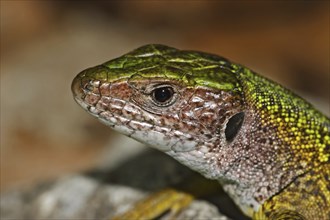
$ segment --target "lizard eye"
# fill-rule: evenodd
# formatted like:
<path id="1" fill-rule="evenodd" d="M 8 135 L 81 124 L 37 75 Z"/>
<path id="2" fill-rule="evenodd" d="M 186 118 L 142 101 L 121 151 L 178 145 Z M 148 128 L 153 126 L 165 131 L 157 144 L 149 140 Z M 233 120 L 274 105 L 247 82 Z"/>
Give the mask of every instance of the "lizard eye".
<path id="1" fill-rule="evenodd" d="M 168 106 L 172 104 L 174 100 L 173 98 L 175 93 L 173 88 L 169 86 L 164 86 L 156 88 L 152 92 L 152 98 L 155 103 L 160 106 Z"/>

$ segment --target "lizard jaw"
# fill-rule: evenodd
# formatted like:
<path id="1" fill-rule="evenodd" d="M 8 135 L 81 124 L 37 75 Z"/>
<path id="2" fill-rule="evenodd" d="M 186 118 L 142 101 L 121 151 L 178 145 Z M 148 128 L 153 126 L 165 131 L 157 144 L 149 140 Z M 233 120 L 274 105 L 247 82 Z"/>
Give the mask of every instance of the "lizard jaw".
<path id="1" fill-rule="evenodd" d="M 101 122 L 116 131 L 120 133 L 130 137 L 142 143 L 146 143 L 152 147 L 164 152 L 186 152 L 190 151 L 195 150 L 197 143 L 193 141 L 189 141 L 188 139 L 191 139 L 191 136 L 180 131 L 171 129 L 166 127 L 159 126 L 150 123 L 137 120 L 133 118 L 129 119 L 126 117 L 115 113 L 110 111 L 112 108 L 111 103 L 107 103 L 109 110 L 100 109 L 98 104 L 92 104 L 91 96 L 96 95 L 88 91 L 81 89 L 79 80 L 73 82 L 72 87 L 73 93 L 75 94 L 74 98 L 77 103 L 85 110 L 95 117 Z M 121 108 L 126 111 L 131 111 L 135 108 L 131 108 L 127 103 Z M 102 102 L 102 98 L 98 98 L 98 102 Z"/>
<path id="2" fill-rule="evenodd" d="M 123 134 L 143 143 L 146 143 L 152 147 L 164 152 L 187 152 L 192 151 L 196 149 L 197 143 L 193 141 L 184 140 L 182 137 L 189 139 L 188 135 L 183 133 L 179 131 L 175 131 L 168 128 L 150 124 L 145 122 L 141 122 L 133 119 L 128 120 L 127 118 L 110 113 L 110 112 L 105 111 L 98 114 L 98 115 L 94 114 L 101 122 L 122 134 Z M 173 134 L 171 138 L 167 134 L 174 133 L 182 138 L 176 138 Z"/>
<path id="3" fill-rule="evenodd" d="M 76 102 L 85 110 L 95 117 L 104 124 L 121 133 L 164 152 L 186 152 L 195 150 L 198 144 L 191 135 L 169 127 L 158 125 L 156 121 L 158 121 L 153 114 L 144 111 L 134 104 L 119 98 L 112 97 L 111 93 L 103 94 L 102 86 L 106 87 L 106 89 L 110 89 L 110 84 L 103 83 L 99 80 L 90 79 L 86 74 L 87 71 L 82 71 L 73 81 L 71 87 Z"/>

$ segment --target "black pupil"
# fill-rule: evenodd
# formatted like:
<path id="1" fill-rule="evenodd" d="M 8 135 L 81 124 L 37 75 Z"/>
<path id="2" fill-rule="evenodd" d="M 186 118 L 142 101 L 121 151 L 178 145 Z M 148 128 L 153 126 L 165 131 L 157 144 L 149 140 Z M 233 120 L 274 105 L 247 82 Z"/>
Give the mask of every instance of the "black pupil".
<path id="1" fill-rule="evenodd" d="M 159 102 L 163 103 L 167 101 L 172 98 L 173 94 L 173 89 L 170 87 L 160 87 L 162 88 L 158 88 L 154 90 L 154 99 Z"/>

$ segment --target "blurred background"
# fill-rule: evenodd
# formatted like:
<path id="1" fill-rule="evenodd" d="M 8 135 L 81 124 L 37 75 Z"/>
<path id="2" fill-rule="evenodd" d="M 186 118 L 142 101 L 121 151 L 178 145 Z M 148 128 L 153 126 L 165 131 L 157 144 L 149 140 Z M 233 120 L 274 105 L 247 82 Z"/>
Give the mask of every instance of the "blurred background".
<path id="1" fill-rule="evenodd" d="M 326 114 L 330 115 L 329 34 L 329 1 L 130 1 L 33 1 L 7 1 L 1 0 L 1 171 L 1 191 L 19 187 L 23 187 L 70 173 L 80 172 L 97 167 L 105 167 L 113 165 L 126 156 L 134 156 L 143 146 L 112 131 L 84 112 L 73 100 L 70 88 L 71 81 L 77 73 L 84 69 L 107 61 L 142 45 L 152 43 L 161 43 L 182 49 L 199 50 L 221 55 L 246 66 L 288 87 L 310 101 Z"/>

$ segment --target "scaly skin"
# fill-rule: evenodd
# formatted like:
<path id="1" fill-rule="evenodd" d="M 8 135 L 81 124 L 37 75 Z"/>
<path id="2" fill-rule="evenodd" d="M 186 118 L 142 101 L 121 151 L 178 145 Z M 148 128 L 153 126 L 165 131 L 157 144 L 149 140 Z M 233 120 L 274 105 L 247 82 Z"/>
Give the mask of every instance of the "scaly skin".
<path id="1" fill-rule="evenodd" d="M 73 81 L 72 88 L 75 99 L 82 107 L 101 121 L 116 130 L 166 153 L 192 169 L 198 171 L 206 177 L 218 180 L 225 190 L 246 215 L 256 219 L 330 219 L 330 186 L 329 182 L 330 170 L 329 160 L 330 148 L 330 120 L 305 101 L 288 90 L 242 66 L 217 56 L 199 52 L 183 51 L 160 45 L 146 45 L 118 58 L 81 72 Z"/>

